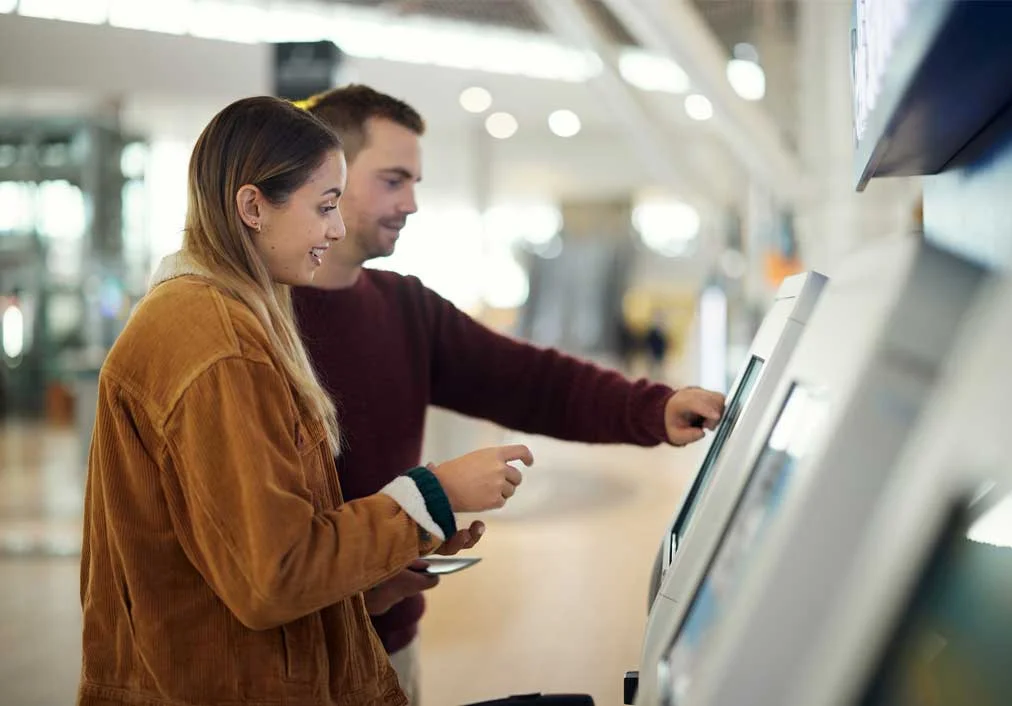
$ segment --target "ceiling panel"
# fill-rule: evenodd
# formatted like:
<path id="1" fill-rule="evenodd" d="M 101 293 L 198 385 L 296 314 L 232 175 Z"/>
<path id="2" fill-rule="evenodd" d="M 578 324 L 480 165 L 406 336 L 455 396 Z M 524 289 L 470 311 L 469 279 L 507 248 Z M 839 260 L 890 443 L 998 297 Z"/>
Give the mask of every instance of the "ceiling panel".
<path id="1" fill-rule="evenodd" d="M 797 0 L 690 0 L 730 57 L 736 44 L 743 42 L 752 44 L 758 51 L 760 63 L 766 73 L 766 95 L 762 105 L 779 127 L 784 138 L 789 145 L 795 145 L 797 137 L 798 88 L 797 27 Z"/>
<path id="2" fill-rule="evenodd" d="M 508 29 L 545 33 L 549 31 L 541 19 L 540 14 L 531 5 L 530 0 L 325 0 L 331 4 L 380 9 L 405 17 L 427 17 L 452 20 Z M 603 0 L 581 0 L 599 22 L 602 28 L 615 43 L 628 46 L 635 46 L 636 42 L 622 24 L 609 10 Z"/>

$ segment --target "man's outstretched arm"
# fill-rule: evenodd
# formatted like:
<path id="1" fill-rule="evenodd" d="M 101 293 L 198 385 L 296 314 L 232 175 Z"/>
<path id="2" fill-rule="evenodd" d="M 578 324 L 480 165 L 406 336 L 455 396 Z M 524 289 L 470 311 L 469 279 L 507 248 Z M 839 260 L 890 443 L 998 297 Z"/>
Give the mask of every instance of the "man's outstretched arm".
<path id="1" fill-rule="evenodd" d="M 619 373 L 552 349 L 545 349 L 499 334 L 480 324 L 428 289 L 424 289 L 427 313 L 432 319 L 433 338 L 432 403 L 467 415 L 487 419 L 514 430 L 591 443 L 623 443 L 650 446 L 665 442 L 683 446 L 703 437 L 703 428 L 714 428 L 723 412 L 724 398 L 722 394 L 691 387 L 676 391 L 665 385 L 644 380 L 631 381 Z"/>

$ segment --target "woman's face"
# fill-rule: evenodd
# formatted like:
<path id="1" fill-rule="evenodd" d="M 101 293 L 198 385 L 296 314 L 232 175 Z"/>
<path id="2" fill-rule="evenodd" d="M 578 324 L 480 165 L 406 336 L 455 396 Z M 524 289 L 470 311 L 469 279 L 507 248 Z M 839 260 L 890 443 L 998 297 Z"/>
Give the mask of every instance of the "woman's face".
<path id="1" fill-rule="evenodd" d="M 339 208 L 340 197 L 345 190 L 347 171 L 344 153 L 336 150 L 328 153 L 325 159 L 300 188 L 293 192 L 285 203 L 277 206 L 258 196 L 259 220 L 252 222 L 254 243 L 273 280 L 279 283 L 295 286 L 310 286 L 328 248 L 345 237 L 346 230 Z M 242 192 L 240 191 L 240 208 L 242 208 Z"/>

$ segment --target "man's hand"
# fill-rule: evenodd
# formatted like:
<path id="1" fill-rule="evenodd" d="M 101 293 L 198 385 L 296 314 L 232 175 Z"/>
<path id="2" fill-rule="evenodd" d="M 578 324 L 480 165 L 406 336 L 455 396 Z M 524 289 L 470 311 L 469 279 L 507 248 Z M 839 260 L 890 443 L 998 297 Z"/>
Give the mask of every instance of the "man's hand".
<path id="1" fill-rule="evenodd" d="M 380 615 L 387 612 L 393 606 L 406 598 L 432 588 L 438 584 L 439 577 L 426 574 L 421 571 L 428 567 L 428 563 L 420 558 L 386 581 L 366 591 L 364 595 L 367 610 L 370 615 Z"/>
<path id="2" fill-rule="evenodd" d="M 669 443 L 676 446 L 684 446 L 704 438 L 705 429 L 715 429 L 724 412 L 725 398 L 723 394 L 696 387 L 686 387 L 678 390 L 669 398 L 664 411 L 664 421 Z"/>

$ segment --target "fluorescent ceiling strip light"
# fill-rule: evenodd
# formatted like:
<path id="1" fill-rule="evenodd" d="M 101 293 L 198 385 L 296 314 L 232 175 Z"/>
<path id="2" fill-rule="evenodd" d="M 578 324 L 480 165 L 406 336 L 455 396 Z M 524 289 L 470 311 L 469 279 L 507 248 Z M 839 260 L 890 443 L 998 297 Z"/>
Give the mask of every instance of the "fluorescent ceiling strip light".
<path id="1" fill-rule="evenodd" d="M 446 67 L 574 82 L 587 81 L 602 70 L 600 60 L 592 53 L 572 48 L 550 38 L 517 31 L 483 27 L 478 32 L 473 24 L 451 21 L 416 18 L 399 20 L 370 13 L 345 11 L 333 14 L 329 37 L 349 56 Z"/>
<path id="2" fill-rule="evenodd" d="M 190 30 L 190 20 L 193 14 L 195 0 L 160 0 L 156 2 L 138 2 L 138 0 L 110 0 L 109 15 L 109 24 L 115 27 L 144 30 L 178 35 L 185 34 Z"/>
<path id="3" fill-rule="evenodd" d="M 687 92 L 690 87 L 689 78 L 677 63 L 665 57 L 636 49 L 625 49 L 619 54 L 619 72 L 625 81 L 642 90 L 679 94 Z"/>
<path id="4" fill-rule="evenodd" d="M 257 43 L 261 41 L 261 36 L 268 21 L 269 12 L 264 8 L 247 3 L 218 0 L 204 0 L 195 4 L 192 10 L 189 32 L 192 36 L 244 43 Z"/>
<path id="5" fill-rule="evenodd" d="M 12 2 L 6 3 L 11 8 L 2 10 L 7 13 L 17 4 L 17 12 L 22 16 L 46 19 L 52 19 L 91 24 L 103 24 L 108 20 L 109 0 L 22 0 L 19 4 Z"/>
<path id="6" fill-rule="evenodd" d="M 348 56 L 580 83 L 599 75 L 603 67 L 600 58 L 592 52 L 573 48 L 549 37 L 520 31 L 476 26 L 470 23 L 422 18 L 399 18 L 376 11 L 332 7 L 321 3 L 260 3 L 225 0 L 160 0 L 156 3 L 136 0 L 22 0 L 17 12 L 29 16 L 100 24 L 107 21 L 110 26 L 247 43 L 333 40 Z M 642 90 L 683 93 L 691 86 L 686 73 L 671 60 L 636 49 L 624 49 L 620 56 L 620 72 L 626 81 Z M 15 0 L 0 0 L 0 11 L 9 12 L 15 8 Z"/>

